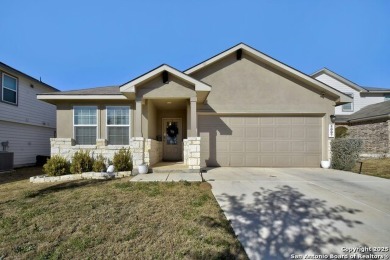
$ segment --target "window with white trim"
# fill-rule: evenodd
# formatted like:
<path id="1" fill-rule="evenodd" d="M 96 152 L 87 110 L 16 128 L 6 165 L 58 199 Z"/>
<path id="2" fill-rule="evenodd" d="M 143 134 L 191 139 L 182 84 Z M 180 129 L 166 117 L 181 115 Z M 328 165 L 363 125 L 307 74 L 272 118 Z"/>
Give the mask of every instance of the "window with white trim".
<path id="1" fill-rule="evenodd" d="M 129 145 L 130 120 L 130 107 L 126 106 L 109 106 L 106 108 L 107 114 L 107 140 L 109 145 Z"/>
<path id="2" fill-rule="evenodd" d="M 18 82 L 17 78 L 14 77 L 5 73 L 2 73 L 2 88 L 1 95 L 2 101 L 16 105 L 17 105 L 18 87 Z"/>
<path id="3" fill-rule="evenodd" d="M 352 112 L 354 111 L 353 102 L 353 93 L 344 93 L 347 95 L 351 97 L 352 98 L 352 102 L 347 104 L 342 105 L 342 111 L 345 112 Z"/>
<path id="4" fill-rule="evenodd" d="M 83 145 L 95 145 L 97 137 L 97 106 L 74 106 L 74 137 L 76 141 L 76 144 Z"/>
<path id="5" fill-rule="evenodd" d="M 390 94 L 384 94 L 384 101 L 389 101 L 390 99 Z"/>

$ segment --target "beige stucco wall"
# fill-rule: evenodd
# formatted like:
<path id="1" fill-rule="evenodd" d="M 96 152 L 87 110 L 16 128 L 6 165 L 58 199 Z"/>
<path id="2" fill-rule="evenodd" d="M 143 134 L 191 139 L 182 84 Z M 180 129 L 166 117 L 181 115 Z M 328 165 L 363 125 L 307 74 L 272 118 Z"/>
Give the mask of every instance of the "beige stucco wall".
<path id="1" fill-rule="evenodd" d="M 322 96 L 320 92 L 314 90 L 302 82 L 283 74 L 275 69 L 254 59 L 244 53 L 241 60 L 237 60 L 235 52 L 217 62 L 195 72 L 191 76 L 212 86 L 212 89 L 207 100 L 207 104 L 198 105 L 198 112 L 213 112 L 227 114 L 235 114 L 278 115 L 312 115 L 322 117 L 322 160 L 328 159 L 328 126 L 330 122 L 329 116 L 334 114 L 334 101 Z"/>
<path id="2" fill-rule="evenodd" d="M 212 86 L 212 89 L 207 100 L 208 105 L 198 106 L 198 110 L 209 110 L 222 113 L 231 112 L 235 113 L 239 112 L 274 113 L 323 113 L 335 103 L 328 99 L 321 97 L 321 93 L 312 90 L 307 86 L 300 82 L 279 72 L 268 66 L 259 62 L 251 57 L 244 54 L 242 60 L 237 60 L 234 53 L 217 62 L 198 71 L 190 75 Z"/>
<path id="3" fill-rule="evenodd" d="M 98 112 L 98 139 L 106 139 L 106 106 L 130 106 L 131 111 L 130 114 L 131 119 L 131 124 L 130 135 L 133 131 L 133 127 L 132 120 L 134 118 L 133 114 L 134 102 L 132 101 L 102 101 L 93 100 L 89 101 L 71 101 L 61 102 L 57 103 L 57 138 L 73 138 L 73 106 L 98 106 Z"/>
<path id="4" fill-rule="evenodd" d="M 146 99 L 151 99 L 155 98 L 159 99 L 166 98 L 183 98 L 196 97 L 196 93 L 194 89 L 194 86 L 176 77 L 169 73 L 169 82 L 166 84 L 162 82 L 162 78 L 159 76 L 155 77 L 149 81 L 148 81 L 138 86 L 137 87 L 136 97 L 142 97 Z"/>

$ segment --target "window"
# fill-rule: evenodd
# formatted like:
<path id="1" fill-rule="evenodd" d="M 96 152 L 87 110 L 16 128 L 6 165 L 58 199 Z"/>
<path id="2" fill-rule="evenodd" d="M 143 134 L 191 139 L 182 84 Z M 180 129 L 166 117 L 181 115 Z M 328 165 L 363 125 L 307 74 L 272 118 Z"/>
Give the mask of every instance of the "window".
<path id="1" fill-rule="evenodd" d="M 342 105 L 342 111 L 345 112 L 353 112 L 354 108 L 353 107 L 353 101 L 350 103 Z M 349 96 L 353 99 L 353 93 L 344 93 Z"/>
<path id="2" fill-rule="evenodd" d="M 129 115 L 130 107 L 122 106 L 108 106 L 107 109 L 107 134 L 108 144 L 113 145 L 129 145 L 129 130 L 130 132 Z"/>
<path id="3" fill-rule="evenodd" d="M 384 100 L 387 101 L 389 101 L 390 99 L 390 94 L 385 94 L 384 96 Z"/>
<path id="4" fill-rule="evenodd" d="M 92 145 L 96 144 L 97 134 L 97 106 L 75 106 L 74 109 L 74 136 L 77 144 L 84 145 Z"/>
<path id="5" fill-rule="evenodd" d="M 2 101 L 13 104 L 17 105 L 17 93 L 18 89 L 17 82 L 17 78 L 11 76 L 7 74 L 3 73 L 2 82 Z"/>

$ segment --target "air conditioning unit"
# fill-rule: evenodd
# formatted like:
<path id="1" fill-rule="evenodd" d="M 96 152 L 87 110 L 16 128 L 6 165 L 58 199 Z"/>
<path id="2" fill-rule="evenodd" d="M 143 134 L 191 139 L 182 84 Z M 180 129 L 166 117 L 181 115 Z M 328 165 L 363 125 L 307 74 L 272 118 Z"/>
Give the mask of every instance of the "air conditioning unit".
<path id="1" fill-rule="evenodd" d="M 8 171 L 13 170 L 14 164 L 14 154 L 13 152 L 1 151 L 0 152 L 0 172 L 3 171 Z"/>

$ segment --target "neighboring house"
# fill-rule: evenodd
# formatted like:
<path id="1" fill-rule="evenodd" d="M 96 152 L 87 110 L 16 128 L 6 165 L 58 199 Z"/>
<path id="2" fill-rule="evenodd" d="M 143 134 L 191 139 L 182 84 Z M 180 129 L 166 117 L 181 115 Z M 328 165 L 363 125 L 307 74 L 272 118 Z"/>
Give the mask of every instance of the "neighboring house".
<path id="1" fill-rule="evenodd" d="M 335 115 L 341 115 L 343 116 L 352 114 L 358 111 L 364 107 L 368 105 L 379 103 L 385 101 L 390 100 L 390 89 L 367 87 L 363 87 L 345 78 L 326 68 L 324 68 L 311 75 L 312 77 L 326 84 L 339 91 L 351 96 L 353 98 L 353 102 L 339 106 L 335 108 Z M 339 117 L 342 118 L 348 118 L 346 117 Z"/>
<path id="2" fill-rule="evenodd" d="M 336 123 L 336 130 L 344 130 L 343 133 L 347 133 L 349 137 L 363 139 L 363 155 L 370 156 L 377 156 L 386 153 L 390 153 L 389 138 L 389 126 L 390 102 L 390 89 L 367 87 L 360 86 L 328 69 L 325 68 L 311 75 L 316 79 L 352 97 L 354 102 L 335 107 Z"/>
<path id="3" fill-rule="evenodd" d="M 162 65 L 120 86 L 105 87 L 71 91 L 57 92 L 38 95 L 38 99 L 57 105 L 57 138 L 51 139 L 52 154 L 59 154 L 69 159 L 75 151 L 82 149 L 91 149 L 94 155 L 101 154 L 111 159 L 114 153 L 123 146 L 131 149 L 135 166 L 145 163 L 152 165 L 160 161 L 184 161 L 190 171 L 197 171 L 204 166 L 257 166 L 280 167 L 319 167 L 320 161 L 329 159 L 329 145 L 328 128 L 335 106 L 346 104 L 352 101 L 350 97 L 307 75 L 241 43 L 183 72 L 167 65 Z"/>
<path id="4" fill-rule="evenodd" d="M 337 123 L 337 128 L 345 130 L 342 132 L 347 134 L 349 138 L 354 138 L 363 140 L 363 147 L 362 156 L 382 156 L 390 154 L 390 101 L 385 101 L 380 103 L 369 105 L 350 115 L 346 118 L 344 118 L 344 122 Z"/>
<path id="5" fill-rule="evenodd" d="M 55 137 L 56 125 L 56 109 L 53 105 L 37 100 L 36 95 L 40 93 L 55 92 L 58 90 L 28 75 L 0 62 L 0 80 L 1 84 L 0 97 L 0 143 L 4 143 L 8 144 L 6 150 L 14 153 L 14 166 L 17 167 L 35 164 L 37 155 L 50 155 L 50 138 Z M 0 150 L 4 149 L 0 145 Z"/>

